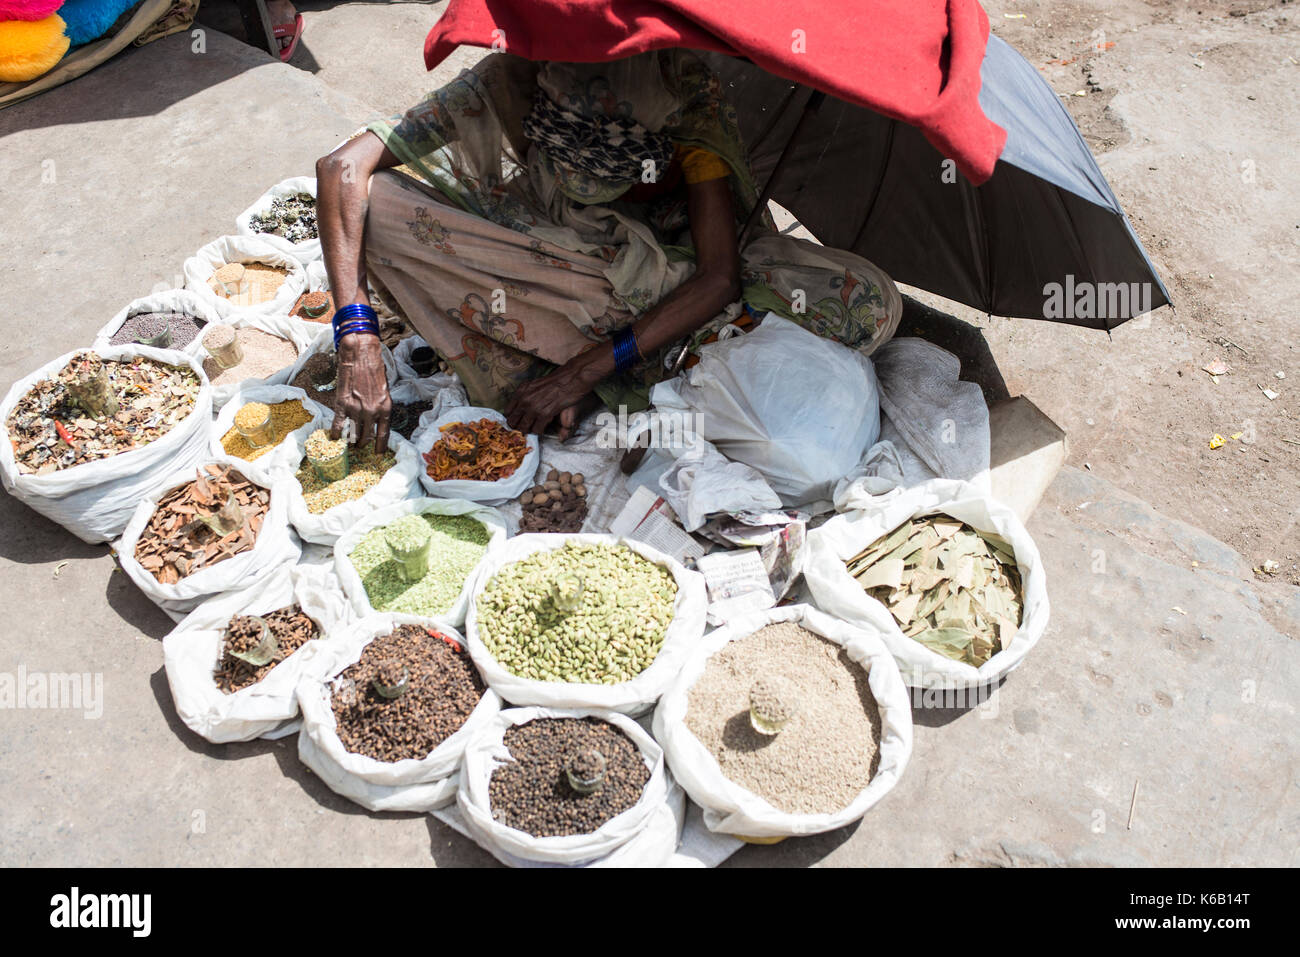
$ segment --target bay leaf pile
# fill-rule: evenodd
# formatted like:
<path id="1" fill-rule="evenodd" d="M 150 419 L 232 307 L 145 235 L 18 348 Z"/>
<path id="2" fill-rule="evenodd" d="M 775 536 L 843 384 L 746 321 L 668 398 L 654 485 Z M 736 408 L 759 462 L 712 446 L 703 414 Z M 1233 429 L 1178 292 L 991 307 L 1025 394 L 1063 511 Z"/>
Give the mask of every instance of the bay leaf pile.
<path id="1" fill-rule="evenodd" d="M 903 633 L 940 655 L 978 667 L 1010 645 L 1020 625 L 1022 612 L 1022 584 L 1011 545 L 995 534 L 981 531 L 943 514 L 915 517 L 845 562 L 849 572 L 872 598 L 876 598 L 890 610 Z"/>
<path id="2" fill-rule="evenodd" d="M 43 474 L 102 459 L 149 444 L 167 433 L 192 413 L 200 388 L 199 378 L 189 366 L 174 366 L 146 358 L 104 359 L 92 351 L 78 352 L 56 376 L 36 382 L 16 403 L 5 423 L 19 472 Z M 76 382 L 103 374 L 107 376 L 111 413 L 97 416 L 82 408 L 74 398 Z"/>
<path id="3" fill-rule="evenodd" d="M 162 497 L 138 539 L 134 551 L 135 560 L 162 584 L 176 584 L 180 579 L 254 547 L 270 503 L 270 491 L 246 479 L 242 474 L 228 466 L 209 464 L 198 470 L 196 479 L 172 490 Z M 233 511 L 237 507 L 243 519 L 233 531 L 221 535 L 210 523 L 223 508 Z"/>

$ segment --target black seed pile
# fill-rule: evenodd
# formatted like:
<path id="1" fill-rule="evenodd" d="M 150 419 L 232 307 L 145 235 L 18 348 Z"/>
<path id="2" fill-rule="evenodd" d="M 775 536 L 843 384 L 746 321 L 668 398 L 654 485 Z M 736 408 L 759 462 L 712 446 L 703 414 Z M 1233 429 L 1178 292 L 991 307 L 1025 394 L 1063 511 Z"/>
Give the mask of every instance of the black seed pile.
<path id="1" fill-rule="evenodd" d="M 416 625 L 399 625 L 391 634 L 374 639 L 364 650 L 360 659 L 342 672 L 331 699 L 339 738 L 349 752 L 368 756 L 386 763 L 410 758 L 422 760 L 463 725 L 483 695 L 485 687 L 464 648 L 452 639 L 443 639 Z M 376 693 L 372 683 L 375 677 L 392 669 L 396 660 L 410 672 L 407 691 L 389 700 Z"/>
<path id="2" fill-rule="evenodd" d="M 409 441 L 418 424 L 420 416 L 432 407 L 432 401 L 422 401 L 410 403 L 393 403 L 390 414 L 389 424 L 390 432 L 397 433 Z"/>
<path id="3" fill-rule="evenodd" d="M 170 321 L 172 337 L 171 349 L 181 349 L 193 342 L 205 324 L 204 320 L 177 312 L 148 312 L 134 315 L 127 318 L 119 329 L 110 339 L 111 345 L 123 345 L 134 344 L 137 340 L 153 338 L 162 330 L 164 321 Z"/>
<path id="4" fill-rule="evenodd" d="M 498 766 L 489 780 L 489 795 L 493 818 L 499 823 L 537 837 L 563 836 L 588 834 L 638 802 L 651 774 L 635 744 L 619 729 L 608 722 L 590 717 L 581 719 L 565 718 L 541 718 L 506 730 L 503 741 L 515 761 Z M 603 785 L 592 794 L 579 794 L 568 784 L 567 769 L 571 761 L 590 748 L 600 752 L 607 762 Z"/>

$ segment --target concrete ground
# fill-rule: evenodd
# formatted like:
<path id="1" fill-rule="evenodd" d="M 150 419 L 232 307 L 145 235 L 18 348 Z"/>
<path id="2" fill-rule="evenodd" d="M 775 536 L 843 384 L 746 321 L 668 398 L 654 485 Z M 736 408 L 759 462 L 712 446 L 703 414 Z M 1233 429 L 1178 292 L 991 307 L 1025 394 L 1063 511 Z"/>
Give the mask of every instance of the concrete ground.
<path id="1" fill-rule="evenodd" d="M 1296 189 L 1283 178 L 1288 144 L 1202 75 L 1248 62 L 1271 117 L 1295 120 L 1274 97 L 1295 34 L 1276 10 L 1198 4 L 1221 19 L 1192 22 L 1166 4 L 1071 4 L 1072 24 L 1050 26 L 1045 1 L 988 4 L 998 32 L 1044 59 L 1069 59 L 1071 42 L 1088 42 L 1092 14 L 1137 29 L 1089 69 L 1109 98 L 1079 119 L 1174 291 L 1206 294 L 1141 328 L 1122 327 L 1111 342 L 1077 330 L 981 317 L 938 302 L 955 319 L 911 314 L 967 342 L 962 352 L 987 386 L 1025 393 L 1070 430 L 1074 455 L 1029 523 L 1049 571 L 1053 622 L 1033 656 L 978 710 L 917 709 L 914 759 L 896 790 L 859 825 L 818 837 L 741 850 L 733 865 L 1295 864 L 1300 802 L 1295 731 L 1300 696 L 1300 588 L 1251 573 L 1262 557 L 1294 555 L 1295 467 L 1276 408 L 1254 447 L 1214 459 L 1171 451 L 1222 419 L 1255 411 L 1244 382 L 1209 383 L 1196 369 L 1214 332 L 1209 303 L 1231 303 L 1221 334 L 1280 369 L 1294 357 L 1294 241 Z M 309 171 L 315 158 L 375 113 L 391 112 L 441 80 L 419 70 L 419 43 L 440 5 L 304 3 L 310 71 L 279 64 L 221 33 L 222 4 L 203 8 L 204 51 L 184 34 L 129 52 L 77 82 L 0 113 L 1 218 L 13 225 L 0 271 L 0 385 L 5 387 L 40 363 L 85 344 L 122 303 L 160 284 L 178 285 L 181 261 L 205 241 L 230 231 L 236 214 L 273 181 Z M 171 625 L 115 568 L 106 546 L 86 546 L 7 496 L 0 497 L 0 607 L 13 621 L 0 652 L 0 672 L 87 672 L 103 675 L 103 713 L 0 709 L 0 770 L 10 795 L 0 808 L 0 863 L 81 864 L 492 864 L 487 854 L 425 815 L 370 814 L 327 791 L 297 760 L 294 740 L 213 747 L 175 718 L 158 641 Z M 1219 137 L 1256 158 L 1266 196 L 1224 188 L 1228 160 L 1208 162 Z M 1032 25 L 1000 16 L 1014 10 L 1036 17 L 1040 38 L 1006 32 Z M 1058 89 L 1075 84 L 1077 63 L 1059 67 Z"/>

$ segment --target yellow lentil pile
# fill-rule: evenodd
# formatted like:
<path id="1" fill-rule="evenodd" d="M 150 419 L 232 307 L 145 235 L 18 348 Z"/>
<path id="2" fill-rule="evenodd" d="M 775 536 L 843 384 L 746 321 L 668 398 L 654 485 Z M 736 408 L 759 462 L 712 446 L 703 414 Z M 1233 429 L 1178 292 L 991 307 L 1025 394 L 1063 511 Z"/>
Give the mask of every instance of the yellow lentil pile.
<path id="1" fill-rule="evenodd" d="M 391 451 L 381 455 L 376 454 L 372 445 L 359 450 L 356 446 L 349 447 L 349 470 L 347 476 L 340 481 L 328 482 L 321 480 L 312 467 L 305 459 L 296 476 L 301 486 L 309 514 L 321 514 L 336 506 L 359 498 L 375 486 L 395 463 L 395 456 Z"/>
<path id="2" fill-rule="evenodd" d="M 222 437 L 221 444 L 227 454 L 249 461 L 255 460 L 279 444 L 287 435 L 311 420 L 312 416 L 305 408 L 300 401 L 295 399 L 270 405 L 273 439 L 270 445 L 255 448 L 251 447 L 237 429 L 233 427 Z M 244 412 L 245 406 L 236 413 L 236 419 Z M 250 403 L 247 405 L 261 405 L 261 403 Z"/>

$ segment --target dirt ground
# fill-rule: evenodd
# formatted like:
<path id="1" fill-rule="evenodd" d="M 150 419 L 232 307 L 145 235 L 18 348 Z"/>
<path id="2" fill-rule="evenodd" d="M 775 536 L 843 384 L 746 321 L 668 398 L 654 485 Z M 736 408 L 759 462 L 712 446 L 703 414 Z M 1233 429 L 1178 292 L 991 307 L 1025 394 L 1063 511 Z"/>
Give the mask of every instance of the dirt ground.
<path id="1" fill-rule="evenodd" d="M 1011 394 L 1025 391 L 1069 431 L 1072 464 L 1089 468 L 1160 509 L 1202 527 L 1258 565 L 1269 559 L 1280 563 L 1278 578 L 1300 584 L 1297 504 L 1300 500 L 1300 415 L 1296 301 L 1300 204 L 1292 157 L 1300 124 L 1295 96 L 1300 50 L 1296 4 L 1263 0 L 1123 0 L 987 0 L 993 30 L 1038 67 L 1067 104 L 1169 288 L 1174 306 L 1104 334 L 958 313 L 982 326 Z M 1227 363 L 1228 374 L 1213 378 L 1201 368 L 1216 359 Z M 1227 440 L 1217 451 L 1209 447 L 1216 433 Z"/>

